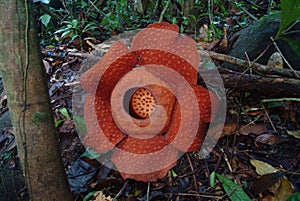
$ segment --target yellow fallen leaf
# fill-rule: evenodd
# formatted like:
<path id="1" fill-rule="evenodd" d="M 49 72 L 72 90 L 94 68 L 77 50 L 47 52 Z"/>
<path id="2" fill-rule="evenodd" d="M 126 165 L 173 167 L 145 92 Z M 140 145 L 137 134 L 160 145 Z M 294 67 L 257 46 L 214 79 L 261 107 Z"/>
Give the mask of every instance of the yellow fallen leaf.
<path id="1" fill-rule="evenodd" d="M 294 131 L 288 131 L 287 129 L 287 133 L 290 135 L 294 136 L 296 138 L 300 139 L 300 130 Z"/>
<path id="2" fill-rule="evenodd" d="M 250 161 L 251 163 L 256 169 L 257 174 L 262 175 L 273 173 L 277 172 L 278 170 L 269 164 L 265 162 L 258 160 L 251 159 Z"/>
<path id="3" fill-rule="evenodd" d="M 94 197 L 96 197 L 96 200 L 94 201 L 113 201 L 113 197 L 112 199 L 109 195 L 108 197 L 104 195 L 102 191 L 98 191 L 94 193 Z"/>

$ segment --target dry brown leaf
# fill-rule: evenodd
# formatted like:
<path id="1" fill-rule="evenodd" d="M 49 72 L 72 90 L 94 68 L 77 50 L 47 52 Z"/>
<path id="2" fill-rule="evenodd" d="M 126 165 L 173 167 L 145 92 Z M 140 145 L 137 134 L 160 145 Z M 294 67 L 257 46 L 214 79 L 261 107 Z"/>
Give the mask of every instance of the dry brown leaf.
<path id="1" fill-rule="evenodd" d="M 226 123 L 223 128 L 223 135 L 231 135 L 235 132 L 237 128 L 236 123 L 232 122 L 234 123 Z"/>
<path id="2" fill-rule="evenodd" d="M 208 25 L 205 24 L 199 28 L 200 39 L 203 39 L 208 38 Z"/>
<path id="3" fill-rule="evenodd" d="M 203 40 L 199 40 L 197 43 L 198 48 L 200 46 L 201 48 L 199 49 L 209 50 L 213 49 L 220 41 L 222 39 L 214 39 L 213 41 L 209 41 L 207 42 Z"/>
<path id="4" fill-rule="evenodd" d="M 283 59 L 279 52 L 274 52 L 270 57 L 268 61 L 268 64 L 266 65 L 271 66 L 277 68 L 283 68 Z"/>
<path id="5" fill-rule="evenodd" d="M 252 107 L 251 108 L 247 108 L 246 111 L 247 115 L 252 116 L 256 116 L 260 115 L 263 111 L 262 108 Z"/>
<path id="6" fill-rule="evenodd" d="M 271 186 L 270 191 L 274 193 L 275 200 L 287 200 L 287 199 L 290 195 L 294 193 L 294 189 L 292 185 L 286 177 L 284 177 L 272 187 Z"/>
<path id="7" fill-rule="evenodd" d="M 221 137 L 225 135 L 229 135 L 236 130 L 234 129 L 236 128 L 231 127 L 236 124 L 231 125 L 225 124 L 226 125 L 221 124 L 217 124 L 219 125 L 216 125 L 212 127 L 210 127 L 207 133 L 207 135 L 211 136 L 211 138 L 215 139 L 219 139 Z"/>
<path id="8" fill-rule="evenodd" d="M 270 195 L 266 195 L 268 196 L 265 196 L 259 199 L 259 201 L 278 201 L 276 200 L 275 199 L 273 196 Z"/>
<path id="9" fill-rule="evenodd" d="M 227 29 L 229 28 L 223 27 L 224 36 L 220 43 L 220 47 L 225 50 L 229 49 L 228 48 L 228 44 Z"/>
<path id="10" fill-rule="evenodd" d="M 276 172 L 276 173 L 267 174 L 263 175 L 256 180 L 253 184 L 251 190 L 252 193 L 256 195 L 257 195 L 264 192 L 269 189 L 270 189 L 283 178 L 284 174 L 285 173 L 280 172 Z"/>
<path id="11" fill-rule="evenodd" d="M 243 126 L 239 129 L 239 133 L 242 135 L 248 135 L 252 133 L 256 135 L 261 135 L 259 134 L 266 133 L 267 131 L 267 127 L 265 125 L 261 124 L 255 124 L 253 125 L 249 125 Z"/>
<path id="12" fill-rule="evenodd" d="M 255 140 L 255 142 L 262 143 L 262 144 L 275 145 L 280 143 L 281 142 L 282 142 L 278 137 L 272 134 L 261 134 L 263 135 L 259 135 Z"/>

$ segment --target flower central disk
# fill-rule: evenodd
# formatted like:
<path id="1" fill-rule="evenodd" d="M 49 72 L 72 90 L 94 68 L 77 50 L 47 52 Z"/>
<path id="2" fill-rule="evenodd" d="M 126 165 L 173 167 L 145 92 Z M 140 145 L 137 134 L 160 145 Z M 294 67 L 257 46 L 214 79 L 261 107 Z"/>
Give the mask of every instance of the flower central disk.
<path id="1" fill-rule="evenodd" d="M 145 119 L 149 117 L 154 111 L 156 106 L 156 102 L 155 99 L 149 90 L 145 88 L 138 88 L 133 94 L 130 100 L 130 112 L 132 116 L 141 119 Z"/>

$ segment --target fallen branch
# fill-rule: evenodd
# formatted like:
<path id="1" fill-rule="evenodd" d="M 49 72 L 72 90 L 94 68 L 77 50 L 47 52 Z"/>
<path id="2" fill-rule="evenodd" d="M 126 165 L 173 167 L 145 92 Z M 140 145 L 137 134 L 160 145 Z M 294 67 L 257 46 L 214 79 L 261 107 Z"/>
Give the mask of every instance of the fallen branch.
<path id="1" fill-rule="evenodd" d="M 199 50 L 197 51 L 202 55 L 206 55 L 212 58 L 213 59 L 225 62 L 236 65 L 236 66 L 241 67 L 244 69 L 250 67 L 255 70 L 256 71 L 262 73 L 266 75 L 278 75 L 290 78 L 300 78 L 300 71 L 285 69 L 283 68 L 281 69 L 256 63 L 252 63 L 251 66 L 249 66 L 249 62 L 238 58 L 227 55 L 216 53 L 211 51 Z"/>
<path id="2" fill-rule="evenodd" d="M 224 83 L 225 88 L 229 88 L 237 91 L 241 91 L 253 93 L 264 96 L 271 97 L 289 97 L 300 98 L 300 80 L 296 79 L 277 77 L 265 77 L 257 75 L 244 74 L 225 69 L 219 69 L 222 78 Z"/>

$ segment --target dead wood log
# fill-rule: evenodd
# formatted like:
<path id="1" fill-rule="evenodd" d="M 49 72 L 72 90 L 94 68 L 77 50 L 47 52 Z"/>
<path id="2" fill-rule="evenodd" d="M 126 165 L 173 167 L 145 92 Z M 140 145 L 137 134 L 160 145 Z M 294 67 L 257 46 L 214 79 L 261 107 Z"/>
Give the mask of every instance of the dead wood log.
<path id="1" fill-rule="evenodd" d="M 291 97 L 300 98 L 300 80 L 296 79 L 280 77 L 264 77 L 259 75 L 255 75 L 245 74 L 240 73 L 225 69 L 220 69 L 219 71 L 224 84 L 225 88 L 229 88 L 235 91 L 241 91 L 253 93 L 264 96 L 271 97 Z"/>

